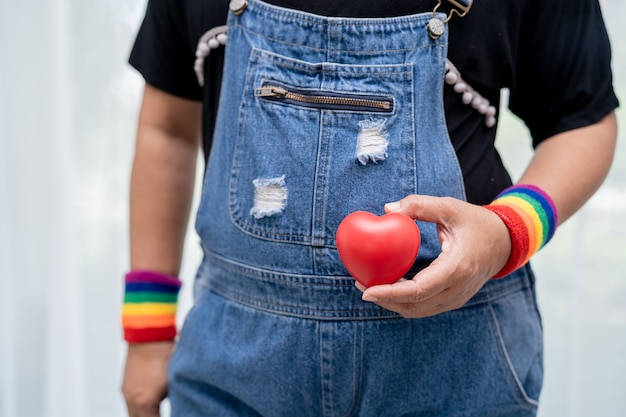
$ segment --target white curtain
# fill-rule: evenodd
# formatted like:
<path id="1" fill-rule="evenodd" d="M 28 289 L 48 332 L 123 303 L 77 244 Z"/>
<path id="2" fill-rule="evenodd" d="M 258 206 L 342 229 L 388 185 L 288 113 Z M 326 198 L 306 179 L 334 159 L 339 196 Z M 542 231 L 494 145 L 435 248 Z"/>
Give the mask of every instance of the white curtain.
<path id="1" fill-rule="evenodd" d="M 109 0 L 102 2 L 71 0 L 0 1 L 0 417 L 106 417 L 125 415 L 119 389 L 124 351 L 119 324 L 122 276 L 128 265 L 127 198 L 136 119 L 142 80 L 125 62 L 145 7 L 145 0 Z M 626 240 L 626 148 L 620 143 L 613 171 L 603 188 L 580 213 L 563 226 L 549 245 L 535 259 L 546 334 L 546 379 L 541 416 L 609 417 L 626 415 Z M 626 38 L 626 4 L 621 0 L 605 0 L 603 4 L 614 48 L 615 83 L 619 93 L 625 92 L 626 52 L 621 41 Z M 530 154 L 528 133 L 509 115 L 502 122 L 498 143 L 513 174 L 518 175 Z M 191 231 L 182 273 L 184 281 L 191 281 L 199 255 Z M 189 305 L 189 284 L 182 295 L 182 316 Z M 626 127 L 626 121 L 620 112 L 621 125 Z"/>

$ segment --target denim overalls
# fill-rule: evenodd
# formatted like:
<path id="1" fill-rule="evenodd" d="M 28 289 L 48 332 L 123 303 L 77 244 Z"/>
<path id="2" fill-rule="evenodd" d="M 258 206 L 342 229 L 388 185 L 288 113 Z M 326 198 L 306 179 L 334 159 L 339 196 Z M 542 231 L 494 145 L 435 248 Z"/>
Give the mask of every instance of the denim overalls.
<path id="1" fill-rule="evenodd" d="M 384 204 L 414 193 L 465 199 L 462 174 L 446 128 L 442 97 L 444 68 L 447 51 L 447 31 L 435 41 L 425 28 L 432 14 L 375 19 L 328 18 L 269 5 L 257 0 L 250 0 L 247 8 L 237 15 L 231 11 L 218 119 L 196 222 L 205 255 L 196 280 L 194 306 L 188 315 L 170 365 L 170 397 L 174 416 L 496 416 L 534 416 L 542 378 L 542 336 L 529 267 L 501 280 L 489 282 L 463 309 L 413 321 L 361 300 L 361 294 L 338 258 L 334 236 L 341 219 L 357 209 L 382 214 Z M 421 223 L 422 244 L 415 270 L 436 258 L 440 250 L 435 224 Z"/>

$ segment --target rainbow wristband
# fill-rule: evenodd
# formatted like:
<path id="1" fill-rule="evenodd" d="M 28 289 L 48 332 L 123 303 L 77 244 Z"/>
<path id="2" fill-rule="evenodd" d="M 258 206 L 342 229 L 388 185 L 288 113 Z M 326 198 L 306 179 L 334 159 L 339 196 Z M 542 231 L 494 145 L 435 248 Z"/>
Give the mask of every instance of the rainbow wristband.
<path id="1" fill-rule="evenodd" d="M 153 271 L 135 270 L 126 274 L 124 303 L 122 309 L 122 324 L 124 331 L 124 340 L 132 343 L 170 340 L 174 339 L 177 333 L 176 326 L 177 296 L 182 282 L 177 278 Z"/>
<path id="2" fill-rule="evenodd" d="M 509 231 L 511 238 L 512 249 L 508 262 L 494 278 L 500 278 L 505 276 L 526 264 L 532 256 L 544 246 L 552 238 L 558 224 L 558 213 L 553 201 L 544 191 L 534 185 L 520 184 L 506 189 L 498 195 L 492 203 L 484 207 L 495 213 L 503 220 Z"/>

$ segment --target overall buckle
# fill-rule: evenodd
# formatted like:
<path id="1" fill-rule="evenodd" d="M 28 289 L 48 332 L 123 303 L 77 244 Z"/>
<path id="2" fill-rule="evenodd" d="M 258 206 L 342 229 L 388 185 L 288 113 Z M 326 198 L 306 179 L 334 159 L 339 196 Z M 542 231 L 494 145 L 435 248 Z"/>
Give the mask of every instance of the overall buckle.
<path id="1" fill-rule="evenodd" d="M 435 40 L 439 38 L 445 32 L 445 25 L 452 17 L 455 13 L 460 17 L 464 17 L 470 10 L 474 0 L 445 0 L 453 6 L 450 11 L 446 19 L 444 20 L 439 19 L 436 15 L 437 11 L 442 4 L 443 0 L 437 0 L 437 3 L 432 12 L 433 16 L 427 26 L 430 37 Z"/>

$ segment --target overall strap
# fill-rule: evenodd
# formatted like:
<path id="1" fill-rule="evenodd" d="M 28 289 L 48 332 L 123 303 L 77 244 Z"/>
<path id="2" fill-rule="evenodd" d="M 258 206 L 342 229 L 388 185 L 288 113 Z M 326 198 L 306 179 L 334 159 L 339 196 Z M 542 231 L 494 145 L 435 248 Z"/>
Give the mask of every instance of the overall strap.
<path id="1" fill-rule="evenodd" d="M 437 3 L 432 12 L 433 16 L 427 27 L 429 34 L 435 40 L 441 36 L 445 30 L 445 25 L 452 17 L 455 13 L 461 17 L 464 17 L 470 10 L 474 0 L 444 0 L 453 5 L 447 17 L 442 21 L 437 15 L 437 11 L 442 4 L 442 0 L 437 0 Z"/>
<path id="2" fill-rule="evenodd" d="M 474 0 L 446 0 L 454 6 L 461 10 L 461 16 L 462 16 L 468 13 L 472 5 L 473 1 Z"/>

